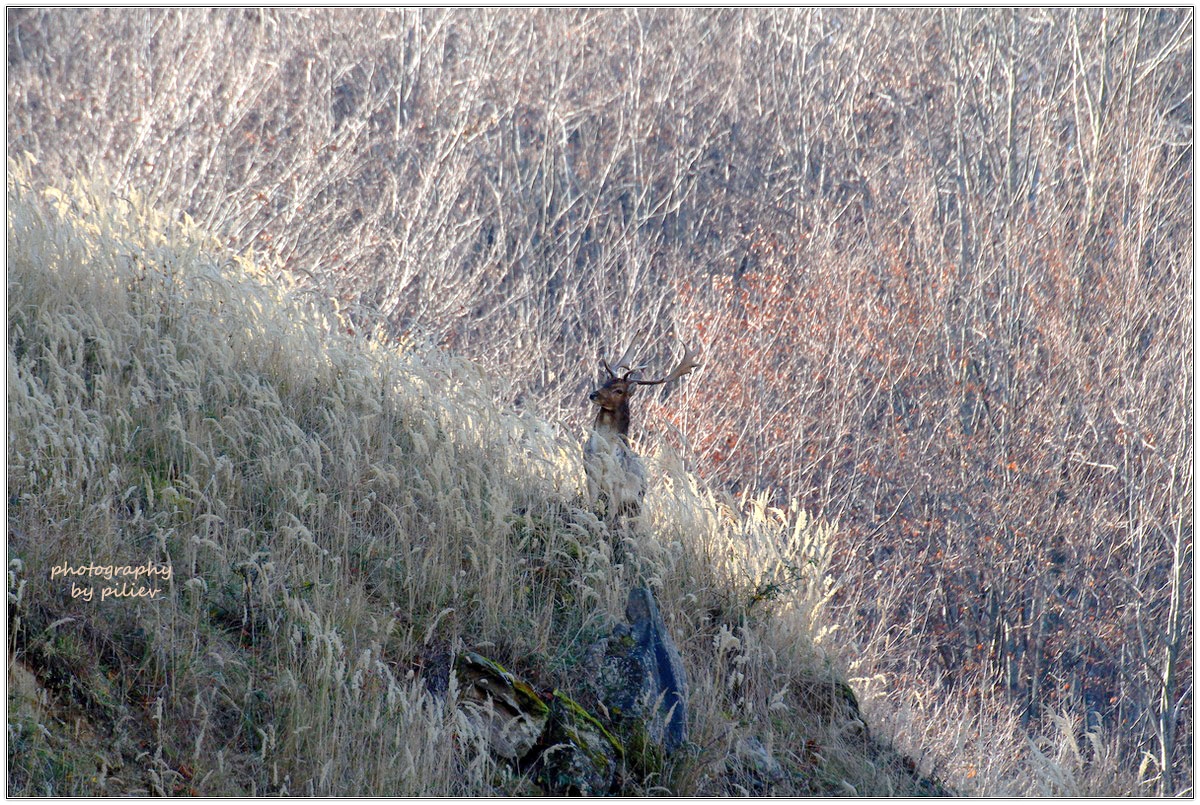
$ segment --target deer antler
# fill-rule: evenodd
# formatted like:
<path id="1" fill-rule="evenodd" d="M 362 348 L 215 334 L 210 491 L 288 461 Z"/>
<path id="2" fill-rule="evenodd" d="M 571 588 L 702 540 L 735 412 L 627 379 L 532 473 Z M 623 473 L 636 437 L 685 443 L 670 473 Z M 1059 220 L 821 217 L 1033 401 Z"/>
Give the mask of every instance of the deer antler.
<path id="1" fill-rule="evenodd" d="M 671 382 L 682 377 L 701 365 L 696 359 L 698 358 L 698 353 L 693 351 L 684 344 L 684 355 L 676 367 L 667 376 L 654 380 L 635 380 L 634 382 L 640 385 L 657 385 Z"/>
<path id="2" fill-rule="evenodd" d="M 628 379 L 634 372 L 646 368 L 642 365 L 632 367 L 628 362 L 635 353 L 640 341 L 644 338 L 648 328 L 644 327 L 635 334 L 627 348 L 616 362 L 615 366 L 617 371 L 626 370 L 622 379 Z M 601 364 L 612 379 L 616 379 L 617 374 L 606 360 L 601 360 Z"/>

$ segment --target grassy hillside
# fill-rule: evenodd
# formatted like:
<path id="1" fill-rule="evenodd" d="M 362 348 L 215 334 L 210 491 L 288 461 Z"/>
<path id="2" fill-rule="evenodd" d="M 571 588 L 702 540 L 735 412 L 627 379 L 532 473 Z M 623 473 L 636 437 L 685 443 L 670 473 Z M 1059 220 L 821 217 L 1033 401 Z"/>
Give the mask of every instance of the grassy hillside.
<path id="1" fill-rule="evenodd" d="M 702 349 L 706 367 L 675 394 L 642 397 L 635 427 L 655 447 L 672 443 L 711 489 L 767 491 L 828 523 L 832 600 L 845 666 L 870 720 L 964 791 L 1178 793 L 1192 792 L 1194 356 L 1194 9 L 1149 8 L 402 9 L 9 9 L 7 155 L 34 154 L 36 182 L 58 187 L 103 173 L 121 198 L 137 193 L 174 221 L 188 215 L 232 250 L 264 253 L 314 300 L 335 299 L 351 328 L 417 336 L 486 368 L 493 400 L 530 406 L 569 429 L 569 462 L 590 413 L 584 401 L 596 362 L 645 327 L 652 366 L 677 339 Z"/>
<path id="2" fill-rule="evenodd" d="M 624 563 L 613 564 L 612 535 L 581 500 L 580 435 L 494 404 L 486 371 L 423 346 L 350 331 L 334 310 L 246 259 L 232 256 L 189 223 L 170 223 L 134 199 L 79 185 L 66 192 L 33 190 L 24 168 L 10 164 L 8 190 L 8 389 L 9 795 L 201 794 L 448 795 L 530 792 L 530 782 L 489 754 L 484 737 L 455 707 L 451 660 L 463 648 L 484 652 L 542 689 L 582 690 L 583 656 L 621 612 L 631 584 L 650 583 L 691 678 L 691 745 L 654 778 L 625 780 L 625 793 L 909 793 L 923 790 L 910 764 L 862 733 L 860 722 L 831 714 L 828 692 L 839 689 L 838 663 L 821 607 L 828 595 L 826 529 L 797 512 L 714 496 L 668 451 L 649 455 L 652 482 L 644 516 Z M 108 579 L 54 573 L 59 567 L 144 565 L 160 569 L 154 597 L 100 597 Z M 763 775 L 759 745 L 780 765 L 783 774 Z M 95 588 L 91 601 L 71 589 Z"/>
<path id="3" fill-rule="evenodd" d="M 72 220 L 141 220 L 122 235 L 90 285 L 38 275 L 12 284 L 15 326 L 30 329 L 16 291 L 37 288 L 50 321 L 75 321 L 75 335 L 10 341 L 10 398 L 41 400 L 45 417 L 75 421 L 16 436 L 13 456 L 38 455 L 38 494 L 72 476 L 44 466 L 77 453 L 87 480 L 58 493 L 120 499 L 89 516 L 179 557 L 181 534 L 206 517 L 196 564 L 171 582 L 213 585 L 201 559 L 233 580 L 203 592 L 222 601 L 224 629 L 254 638 L 282 623 L 260 603 L 288 594 L 345 596 L 342 582 L 272 581 L 288 567 L 262 534 L 290 534 L 300 552 L 354 545 L 365 592 L 426 615 L 396 617 L 402 652 L 380 637 L 381 656 L 440 695 L 456 643 L 524 670 L 550 667 L 536 685 L 574 682 L 633 580 L 649 576 L 688 662 L 709 669 L 723 625 L 740 643 L 726 683 L 763 666 L 740 621 L 762 642 L 796 594 L 837 630 L 815 643 L 853 687 L 870 728 L 962 793 L 1189 794 L 1193 789 L 1194 9 L 1161 7 L 1018 9 L 9 9 L 7 157 L 34 155 L 21 180 L 41 189 L 107 177 L 109 194 L 70 190 Z M 644 359 L 656 372 L 680 340 L 702 351 L 704 367 L 669 394 L 639 394 L 633 423 L 656 480 L 633 569 L 582 505 L 579 456 L 597 364 L 644 330 Z M 809 755 L 725 700 L 692 738 L 705 749 L 677 772 L 679 790 L 755 789 L 752 777 L 719 770 L 725 756 L 763 762 L 749 733 L 791 769 L 810 770 Z M 16 505 L 10 546 L 42 545 L 46 560 L 14 570 L 13 584 L 70 597 L 70 578 L 48 579 L 45 561 L 66 561 L 47 540 L 93 527 Z M 795 590 L 794 559 L 745 551 L 739 529 L 782 534 L 801 509 L 823 526 L 804 549 L 833 581 L 826 592 Z M 143 207 L 196 226 L 231 253 L 256 255 L 257 270 L 231 263 L 210 280 L 146 254 L 160 229 L 174 249 L 205 238 L 145 217 Z M 101 643 L 79 634 L 78 612 L 129 613 L 151 601 L 18 609 L 45 647 L 67 630 L 66 656 Z M 113 297 L 171 337 L 106 343 L 78 316 Z M 165 717 L 200 736 L 199 757 L 233 733 L 203 697 Z M 429 496 L 451 495 L 472 527 L 497 524 L 475 543 L 427 511 Z M 487 456 L 487 476 L 445 492 L 443 473 L 470 466 L 477 447 Z M 116 425 L 60 402 L 78 395 L 116 405 Z M 136 665 L 133 677 L 148 693 L 182 666 Z M 11 671 L 34 698 L 52 676 L 19 662 Z M 395 531 L 442 547 L 376 554 Z M 334 619 L 344 644 L 372 647 L 373 631 Z M 784 672 L 765 671 L 754 695 L 797 690 Z M 447 561 L 474 578 L 497 578 L 495 591 L 467 591 Z M 284 300 L 288 325 L 267 324 L 263 298 Z M 195 379 L 221 407 L 178 401 Z M 264 322 L 214 336 L 211 316 Z M 746 527 L 757 501 L 789 512 Z M 300 496 L 285 516 L 261 507 L 279 494 Z M 254 708 L 242 729 L 254 748 L 265 717 Z M 768 641 L 763 655 L 810 667 Z M 294 763 L 289 745 L 255 762 Z"/>

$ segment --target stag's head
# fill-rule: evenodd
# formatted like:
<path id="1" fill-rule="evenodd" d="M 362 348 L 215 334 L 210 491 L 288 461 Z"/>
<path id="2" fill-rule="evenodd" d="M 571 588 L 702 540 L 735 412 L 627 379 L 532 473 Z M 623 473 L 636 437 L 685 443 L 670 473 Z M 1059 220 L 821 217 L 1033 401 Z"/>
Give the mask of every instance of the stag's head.
<path id="1" fill-rule="evenodd" d="M 606 361 L 601 362 L 608 375 L 608 379 L 598 388 L 589 395 L 589 400 L 605 411 L 616 411 L 627 404 L 630 395 L 635 387 L 635 381 L 630 378 L 634 370 L 627 371 L 624 375 L 618 376 L 608 365 Z"/>
<path id="2" fill-rule="evenodd" d="M 689 373 L 699 366 L 696 354 L 685 346 L 684 356 L 671 372 L 664 376 L 653 380 L 642 379 L 636 376 L 646 367 L 642 366 L 630 366 L 627 362 L 632 346 L 617 363 L 616 371 L 606 360 L 600 362 L 608 377 L 602 385 L 590 394 L 589 399 L 605 412 L 616 412 L 627 410 L 628 400 L 637 386 L 666 384 L 678 379 Z"/>

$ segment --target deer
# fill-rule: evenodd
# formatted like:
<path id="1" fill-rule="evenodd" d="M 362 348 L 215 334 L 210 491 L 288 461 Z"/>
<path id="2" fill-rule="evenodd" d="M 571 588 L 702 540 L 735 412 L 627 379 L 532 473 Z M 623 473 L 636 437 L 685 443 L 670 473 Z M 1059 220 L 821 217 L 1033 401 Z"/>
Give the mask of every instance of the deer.
<path id="1" fill-rule="evenodd" d="M 608 378 L 589 395 L 589 400 L 598 407 L 591 433 L 584 447 L 584 460 L 589 496 L 600 513 L 608 520 L 627 520 L 640 514 L 646 483 L 645 469 L 639 456 L 632 450 L 629 439 L 631 420 L 630 397 L 637 387 L 669 384 L 687 375 L 700 365 L 697 360 L 698 354 L 690 350 L 685 343 L 683 359 L 664 377 L 649 380 L 636 377 L 646 366 L 632 366 L 627 362 L 633 349 L 633 344 L 617 362 L 615 370 L 605 359 L 600 362 Z"/>

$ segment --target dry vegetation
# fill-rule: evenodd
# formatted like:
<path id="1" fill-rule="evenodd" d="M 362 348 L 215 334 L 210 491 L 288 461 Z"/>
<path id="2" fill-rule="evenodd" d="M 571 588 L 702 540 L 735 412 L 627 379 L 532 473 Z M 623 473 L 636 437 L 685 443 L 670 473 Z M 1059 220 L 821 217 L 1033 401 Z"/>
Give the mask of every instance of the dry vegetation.
<path id="1" fill-rule="evenodd" d="M 463 646 L 486 651 L 541 690 L 587 691 L 584 657 L 622 614 L 631 585 L 651 584 L 689 670 L 691 745 L 655 776 L 625 778 L 623 793 L 912 793 L 924 785 L 900 755 L 864 734 L 862 722 L 833 712 L 839 690 L 821 610 L 829 598 L 828 531 L 799 512 L 770 508 L 764 496 L 736 501 L 704 490 L 670 449 L 653 455 L 645 510 L 623 563 L 614 562 L 613 534 L 588 508 L 579 442 L 540 419 L 499 409 L 479 368 L 426 347 L 343 333 L 346 323 L 306 293 L 226 252 L 190 225 L 174 225 L 133 199 L 86 187 L 33 193 L 22 166 L 9 166 L 9 535 L 9 792 L 28 795 L 166 794 L 469 795 L 531 792 L 528 779 L 490 758 L 485 736 L 456 708 L 452 658 Z M 137 565 L 148 560 L 173 569 L 156 599 L 80 600 L 49 570 L 58 565 Z M 766 746 L 786 771 L 767 779 L 744 747 Z"/>
<path id="2" fill-rule="evenodd" d="M 267 330 L 198 330 L 212 315 L 255 303 L 243 285 L 181 310 L 182 295 L 152 295 L 97 277 L 93 297 L 146 306 L 107 347 L 50 277 L 37 293 L 84 342 L 51 335 L 40 371 L 80 401 L 97 392 L 90 361 L 147 365 L 166 326 L 179 326 L 166 376 L 197 399 L 156 408 L 153 422 L 104 426 L 83 408 L 43 403 L 61 440 L 45 461 L 85 461 L 72 475 L 33 477 L 10 440 L 10 549 L 29 567 L 53 556 L 45 541 L 80 494 L 93 507 L 75 535 L 118 522 L 129 540 L 176 529 L 181 578 L 239 580 L 224 596 L 262 596 L 261 629 L 295 622 L 345 651 L 351 680 L 358 651 L 390 651 L 385 634 L 410 635 L 397 656 L 412 657 L 432 626 L 554 656 L 553 613 L 527 614 L 519 545 L 545 535 L 527 512 L 571 497 L 595 361 L 646 325 L 664 354 L 673 335 L 702 345 L 706 365 L 677 395 L 641 402 L 647 444 L 670 445 L 715 489 L 775 493 L 830 523 L 830 571 L 838 583 L 827 613 L 872 724 L 964 792 L 1181 794 L 1192 790 L 1193 20 L 1190 9 L 1035 11 L 9 11 L 8 154 L 33 154 L 32 186 L 102 175 L 121 196 L 218 235 L 233 253 L 259 252 L 318 307 L 330 299 L 337 310 L 309 326 L 276 321 L 298 344 L 264 348 Z M 453 753 L 422 761 L 454 717 L 400 677 L 395 707 L 424 725 L 407 746 L 342 741 L 338 707 L 357 708 L 351 689 L 320 715 L 282 705 L 291 723 L 256 710 L 257 670 L 234 667 L 184 701 L 198 758 L 207 741 L 245 731 L 262 760 L 238 779 L 274 791 L 267 768 L 328 760 L 329 769 L 294 768 L 290 791 L 404 791 L 383 763 L 346 779 L 335 756 L 401 753 L 436 776 Z M 450 562 L 462 524 L 426 523 L 447 555 L 402 558 L 399 524 L 425 510 L 394 507 L 396 449 L 370 417 L 391 417 L 456 469 L 481 455 L 510 469 L 514 486 L 499 503 L 472 472 L 427 481 L 502 526 L 478 535 L 468 579 L 433 572 L 401 581 L 395 562 Z M 754 589 L 697 547 L 719 525 L 687 521 L 710 505 L 657 502 L 655 553 L 673 626 L 698 630 L 684 591 Z M 620 604 L 599 543 L 576 537 L 580 628 Z M 333 603 L 377 586 L 432 620 L 390 627 L 337 620 L 372 610 Z M 488 367 L 491 395 L 447 390 L 480 382 L 422 346 L 388 358 L 338 345 L 367 333 L 380 353 L 428 341 Z M 321 605 L 269 614 L 329 556 L 339 562 Z M 94 438 L 146 452 L 147 477 L 108 477 L 109 464 L 87 453 Z M 252 404 L 282 424 L 234 466 Z M 299 702 L 332 671 L 313 667 L 265 700 Z M 543 412 L 570 436 L 496 412 L 492 399 Z M 22 377 L 13 327 L 14 230 L 10 211 L 9 378 Z M 773 678 L 777 632 L 739 665 Z M 178 678 L 173 664 L 147 660 L 137 686 Z M 224 357 L 205 371 L 187 353 L 207 337 Z M 264 502 L 295 495 L 306 467 L 321 480 L 295 506 Z M 207 727 L 222 695 L 246 723 Z M 158 617 L 197 617 L 188 587 Z M 305 669 L 284 639 L 260 660 Z M 14 502 L 32 493 L 51 496 L 45 518 Z M 30 571 L 22 599 L 39 603 L 51 591 Z M 546 460 L 514 468 L 513 440 Z M 472 410 L 463 438 L 448 433 L 463 404 Z M 16 434 L 20 385 L 10 379 L 10 426 Z M 229 531 L 185 535 L 180 520 Z M 378 372 L 405 392 L 388 403 Z M 707 636 L 687 649 L 706 668 Z M 382 370 L 421 357 L 422 371 Z M 39 240 L 26 259 L 45 266 Z M 267 531 L 290 547 L 257 543 Z"/>

